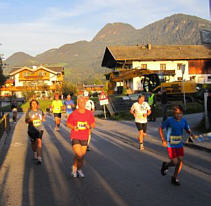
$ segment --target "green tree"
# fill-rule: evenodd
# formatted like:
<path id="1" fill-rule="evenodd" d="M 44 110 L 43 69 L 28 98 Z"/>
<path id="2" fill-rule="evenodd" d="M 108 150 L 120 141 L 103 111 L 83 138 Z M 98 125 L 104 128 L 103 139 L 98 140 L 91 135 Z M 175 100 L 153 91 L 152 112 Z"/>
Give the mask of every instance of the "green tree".
<path id="1" fill-rule="evenodd" d="M 6 78 L 3 74 L 3 63 L 1 57 L 0 58 L 0 87 L 5 83 L 6 79 Z"/>
<path id="2" fill-rule="evenodd" d="M 66 81 L 65 80 L 62 88 L 62 92 L 64 96 L 68 95 L 69 94 L 73 95 L 77 93 L 77 86 L 74 84 L 70 82 Z"/>

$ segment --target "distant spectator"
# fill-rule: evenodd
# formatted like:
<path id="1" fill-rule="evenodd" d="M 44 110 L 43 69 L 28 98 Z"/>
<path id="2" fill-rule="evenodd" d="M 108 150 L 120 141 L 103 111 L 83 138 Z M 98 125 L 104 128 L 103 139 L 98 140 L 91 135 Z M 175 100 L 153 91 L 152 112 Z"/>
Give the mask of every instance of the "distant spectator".
<path id="1" fill-rule="evenodd" d="M 150 95 L 148 99 L 148 103 L 151 108 L 151 114 L 149 116 L 149 121 L 156 121 L 156 97 L 154 93 L 150 92 Z"/>
<path id="2" fill-rule="evenodd" d="M 14 99 L 11 103 L 11 108 L 13 115 L 13 122 L 16 122 L 17 120 L 17 115 L 18 109 L 17 111 L 18 107 L 17 103 Z"/>
<path id="3" fill-rule="evenodd" d="M 161 100 L 162 114 L 163 117 L 162 121 L 164 122 L 167 118 L 167 111 L 168 107 L 167 109 L 168 99 L 167 94 L 165 89 L 162 89 L 161 94 Z"/>
<path id="4" fill-rule="evenodd" d="M 208 92 L 207 105 L 208 116 L 209 126 L 210 131 L 211 129 L 211 89 L 209 89 Z"/>

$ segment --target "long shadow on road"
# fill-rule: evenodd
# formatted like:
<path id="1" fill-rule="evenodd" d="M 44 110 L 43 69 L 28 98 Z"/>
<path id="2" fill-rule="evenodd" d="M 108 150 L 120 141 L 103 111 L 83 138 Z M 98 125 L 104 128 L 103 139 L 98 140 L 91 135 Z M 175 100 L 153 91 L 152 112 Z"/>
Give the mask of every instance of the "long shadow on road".
<path id="1" fill-rule="evenodd" d="M 10 147 L 14 133 L 15 129 L 20 118 L 22 117 L 23 113 L 20 113 L 18 116 L 17 122 L 15 123 L 11 122 L 13 123 L 10 122 L 11 131 L 10 129 L 9 134 L 8 133 L 2 149 L 0 152 L 0 170 L 1 168 L 1 167 L 5 159 L 5 157 L 6 157 Z"/>

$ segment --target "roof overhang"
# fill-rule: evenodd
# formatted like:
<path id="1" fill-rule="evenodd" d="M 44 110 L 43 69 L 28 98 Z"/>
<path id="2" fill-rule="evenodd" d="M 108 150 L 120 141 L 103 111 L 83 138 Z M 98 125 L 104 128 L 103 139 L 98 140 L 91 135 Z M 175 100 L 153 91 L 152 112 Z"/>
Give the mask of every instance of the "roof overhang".
<path id="1" fill-rule="evenodd" d="M 20 71 L 27 70 L 33 72 L 37 71 L 41 69 L 45 70 L 51 73 L 56 74 L 63 72 L 61 71 L 62 72 L 57 72 L 43 66 L 40 66 L 35 69 L 28 67 L 24 66 L 24 67 L 18 69 L 10 73 L 9 75 L 12 76 L 16 74 L 22 72 Z"/>

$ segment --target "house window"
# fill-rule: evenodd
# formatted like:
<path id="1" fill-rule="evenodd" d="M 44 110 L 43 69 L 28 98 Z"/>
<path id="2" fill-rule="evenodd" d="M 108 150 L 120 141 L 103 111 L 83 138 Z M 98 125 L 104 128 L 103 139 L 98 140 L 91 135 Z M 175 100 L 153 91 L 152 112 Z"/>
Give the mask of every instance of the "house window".
<path id="1" fill-rule="evenodd" d="M 178 63 L 177 66 L 177 70 L 181 70 L 181 68 L 182 64 L 180 63 Z"/>
<path id="2" fill-rule="evenodd" d="M 166 64 L 160 64 L 160 70 L 166 70 Z"/>
<path id="3" fill-rule="evenodd" d="M 191 75 L 190 80 L 195 80 L 196 76 L 192 76 Z"/>
<path id="4" fill-rule="evenodd" d="M 147 69 L 147 64 L 141 64 L 141 69 Z"/>
<path id="5" fill-rule="evenodd" d="M 25 77 L 29 76 L 31 74 L 28 72 L 24 72 L 23 75 Z"/>
<path id="6" fill-rule="evenodd" d="M 38 75 L 41 76 L 42 76 L 42 71 L 39 71 Z"/>

